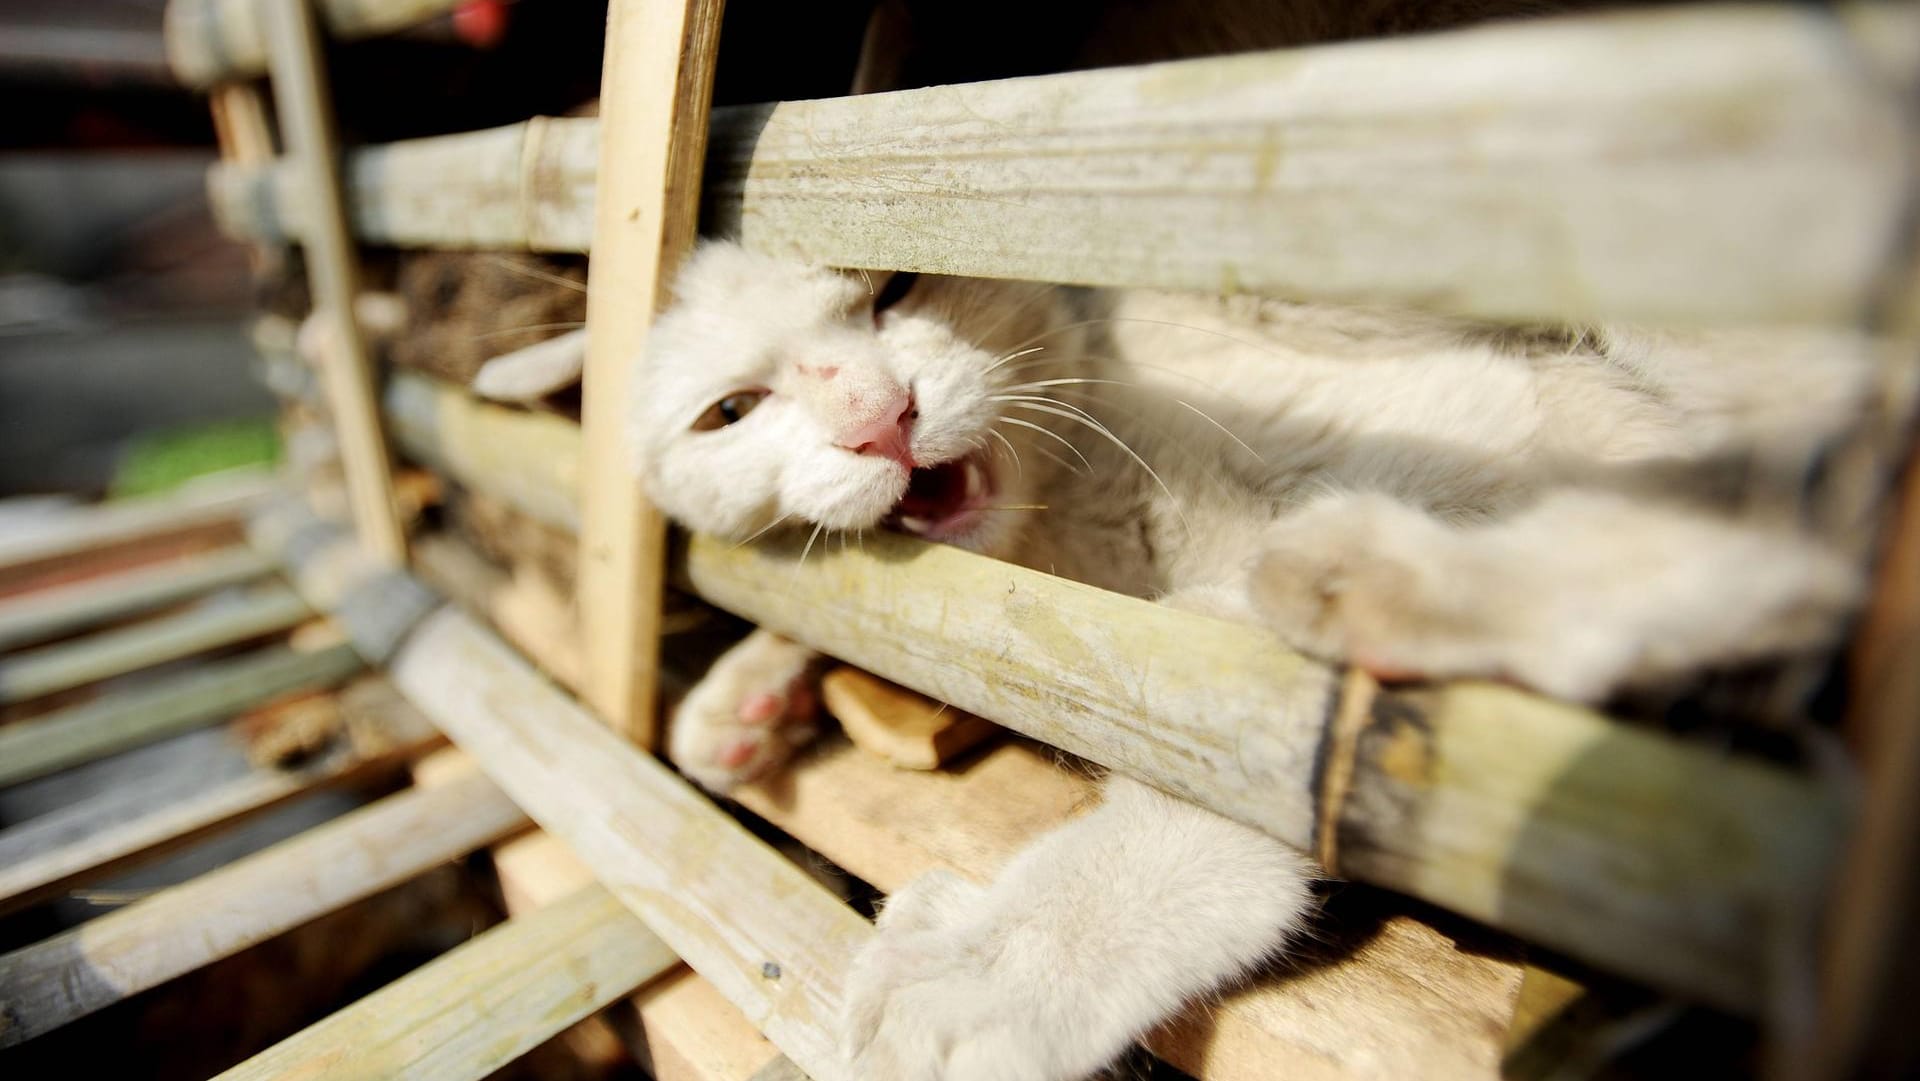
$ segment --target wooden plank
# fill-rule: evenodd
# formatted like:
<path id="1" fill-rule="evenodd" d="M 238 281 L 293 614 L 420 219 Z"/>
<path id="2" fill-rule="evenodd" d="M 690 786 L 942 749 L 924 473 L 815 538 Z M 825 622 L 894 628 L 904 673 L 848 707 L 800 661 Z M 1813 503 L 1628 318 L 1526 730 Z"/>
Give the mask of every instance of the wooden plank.
<path id="1" fill-rule="evenodd" d="M 202 876 L 36 944 L 0 957 L 0 1049 L 22 1042 L 396 884 L 524 826 L 525 817 L 493 784 L 476 775 L 462 782 L 399 793 Z"/>
<path id="2" fill-rule="evenodd" d="M 1712 6 L 1542 19 L 1423 36 L 716 112 L 707 182 L 710 221 L 753 246 L 833 264 L 981 276 L 1427 306 L 1508 320 L 1625 318 L 1649 322 L 1854 320 L 1872 304 L 1902 212 L 1910 141 L 1902 105 L 1920 70 L 1916 50 L 1887 44 L 1920 38 L 1920 14 L 1910 5 L 1864 3 L 1813 11 L 1799 5 Z M 534 245 L 523 224 L 489 215 L 484 236 L 466 199 L 437 213 L 426 205 L 452 169 L 405 173 L 372 165 L 372 150 L 355 203 L 420 206 L 405 222 L 407 243 Z M 248 235 L 283 231 L 269 173 L 224 171 L 214 187 L 223 222 Z M 458 172 L 498 176 L 515 197 L 489 196 L 501 208 L 541 197 L 518 179 L 523 139 L 499 138 Z M 586 166 L 569 140 L 574 184 L 560 186 L 577 217 Z"/>
<path id="3" fill-rule="evenodd" d="M 275 647 L 216 662 L 35 718 L 0 728 L 0 785 L 12 784 L 224 718 L 275 695 L 331 685 L 361 669 L 361 662 L 350 646 L 338 645 L 310 652 Z"/>
<path id="4" fill-rule="evenodd" d="M 160 856 L 211 833 L 228 828 L 312 792 L 353 781 L 417 755 L 444 740 L 417 712 L 397 701 L 376 701 L 367 707 L 365 694 L 352 696 L 363 704 L 355 707 L 378 731 L 350 733 L 344 745 L 294 769 L 263 768 L 208 790 L 203 784 L 155 811 L 148 800 L 112 791 L 0 831 L 0 914 L 51 898 L 70 888 Z"/>
<path id="5" fill-rule="evenodd" d="M 123 555 L 143 545 L 154 545 L 178 538 L 215 536 L 231 540 L 234 522 L 245 515 L 274 487 L 270 474 L 255 470 L 239 470 L 197 480 L 167 495 L 111 502 L 51 517 L 45 524 L 13 530 L 0 538 L 0 588 L 15 587 L 60 565 L 77 565 Z"/>
<path id="6" fill-rule="evenodd" d="M 773 849 L 756 838 L 663 764 L 628 743 L 553 686 L 513 650 L 465 614 L 444 606 L 419 624 L 389 664 L 394 685 L 474 758 L 544 829 L 565 841 L 611 891 L 811 1076 L 828 1081 L 844 1076 L 832 1026 L 840 1011 L 842 973 L 854 949 L 873 933 L 867 922 Z M 351 546 L 312 544 L 311 517 L 289 507 L 257 520 L 251 533 L 267 552 L 286 558 L 286 541 L 298 533 L 308 538 L 291 573 L 311 602 L 326 609 L 376 569 L 352 558 Z"/>
<path id="7" fill-rule="evenodd" d="M 191 598 L 199 594 L 262 577 L 272 565 L 256 552 L 244 547 L 235 547 L 37 591 L 18 597 L 0 600 L 0 650 L 9 650 L 110 620 L 138 614 Z"/>
<path id="8" fill-rule="evenodd" d="M 476 1081 L 677 963 L 673 953 L 603 887 L 590 884 L 565 900 L 532 913 L 517 916 L 219 1076 L 222 1081 L 243 1081 L 324 1076 L 335 1081 L 405 1079 L 425 1081 Z"/>
<path id="9" fill-rule="evenodd" d="M 175 77 L 189 86 L 205 87 L 219 81 L 263 74 L 268 68 L 268 45 L 258 6 L 249 0 L 172 0 L 167 4 L 164 25 L 168 61 Z M 382 0 L 378 4 L 359 0 L 320 0 L 319 12 L 330 36 L 346 41 L 389 34 L 430 19 L 456 7 L 459 0 Z"/>
<path id="10" fill-rule="evenodd" d="M 700 180 L 723 0 L 613 0 L 609 10 L 601 99 L 599 184 L 587 302 L 588 354 L 582 382 L 582 496 L 578 593 L 586 654 L 585 698 L 619 733 L 646 747 L 657 742 L 656 687 L 665 559 L 665 521 L 645 500 L 633 468 L 628 429 L 634 359 L 641 354 L 654 310 L 666 301 L 671 274 L 698 234 Z"/>
<path id="11" fill-rule="evenodd" d="M 355 251 L 348 230 L 339 159 L 318 30 L 309 0 L 265 0 L 262 6 L 279 125 L 298 184 L 308 228 L 302 239 L 316 315 L 323 323 L 325 343 L 321 374 L 338 442 L 356 529 L 363 544 L 390 565 L 402 565 L 406 560 L 405 534 L 395 503 L 385 438 L 381 429 L 371 361 L 354 316 L 354 301 L 359 292 Z"/>
<path id="12" fill-rule="evenodd" d="M 822 703 L 856 745 L 905 769 L 932 770 L 994 736 L 1000 729 L 986 721 L 898 686 L 854 667 L 840 666 L 826 672 L 819 685 Z"/>
<path id="13" fill-rule="evenodd" d="M 288 630 L 313 616 L 311 611 L 293 590 L 277 583 L 254 591 L 244 598 L 206 603 L 185 611 L 0 659 L 0 703 L 18 702 Z"/>

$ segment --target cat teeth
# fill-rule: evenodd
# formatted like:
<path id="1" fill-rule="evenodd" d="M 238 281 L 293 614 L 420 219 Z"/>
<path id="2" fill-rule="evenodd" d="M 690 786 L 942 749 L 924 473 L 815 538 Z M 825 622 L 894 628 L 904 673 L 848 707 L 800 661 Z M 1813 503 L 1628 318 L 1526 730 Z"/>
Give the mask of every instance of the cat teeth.
<path id="1" fill-rule="evenodd" d="M 988 481 L 985 470 L 977 460 L 970 460 L 965 463 L 964 469 L 965 489 L 963 502 L 969 502 L 985 494 Z"/>
<path id="2" fill-rule="evenodd" d="M 932 523 L 924 519 L 911 516 L 904 516 L 897 519 L 897 524 L 902 528 L 914 534 L 925 535 L 932 527 Z"/>

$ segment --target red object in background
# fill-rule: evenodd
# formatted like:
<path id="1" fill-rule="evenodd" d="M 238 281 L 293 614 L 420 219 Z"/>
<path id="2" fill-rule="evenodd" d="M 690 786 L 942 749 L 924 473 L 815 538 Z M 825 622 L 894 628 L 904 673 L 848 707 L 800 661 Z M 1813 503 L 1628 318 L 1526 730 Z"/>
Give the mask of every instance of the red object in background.
<path id="1" fill-rule="evenodd" d="M 452 24 L 456 35 L 463 41 L 477 48 L 489 49 L 499 44 L 504 37 L 508 21 L 506 0 L 467 0 L 453 9 Z"/>

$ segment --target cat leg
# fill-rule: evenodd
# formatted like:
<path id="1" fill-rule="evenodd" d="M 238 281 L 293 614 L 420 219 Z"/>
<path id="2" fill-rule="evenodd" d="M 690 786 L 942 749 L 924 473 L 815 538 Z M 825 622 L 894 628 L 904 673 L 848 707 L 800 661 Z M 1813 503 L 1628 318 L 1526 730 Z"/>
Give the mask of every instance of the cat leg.
<path id="1" fill-rule="evenodd" d="M 1382 495 L 1337 493 L 1277 521 L 1253 572 L 1249 593 L 1280 635 L 1305 652 L 1354 663 L 1384 677 L 1504 677 L 1561 697 L 1592 702 L 1625 685 L 1679 676 L 1712 665 L 1742 662 L 1818 647 L 1834 635 L 1859 596 L 1859 575 L 1842 557 L 1785 529 L 1735 521 L 1659 501 L 1585 489 L 1550 493 L 1509 517 L 1484 525 L 1454 526 Z"/>
<path id="2" fill-rule="evenodd" d="M 819 653 L 765 630 L 756 629 L 722 656 L 682 701 L 668 726 L 668 756 L 686 775 L 713 792 L 723 793 L 782 764 L 794 749 L 812 739 L 818 699 L 812 680 Z"/>
<path id="3" fill-rule="evenodd" d="M 879 918 L 879 934 L 859 953 L 849 974 L 845 1038 L 856 1077 L 880 1081 L 1074 1081 L 1102 1067 L 1190 1001 L 1226 986 L 1284 943 L 1309 914 L 1312 871 L 1306 858 L 1260 832 L 1116 775 L 1108 780 L 1100 807 L 1046 834 L 1014 857 L 991 884 L 982 887 L 936 870 L 890 897 Z"/>

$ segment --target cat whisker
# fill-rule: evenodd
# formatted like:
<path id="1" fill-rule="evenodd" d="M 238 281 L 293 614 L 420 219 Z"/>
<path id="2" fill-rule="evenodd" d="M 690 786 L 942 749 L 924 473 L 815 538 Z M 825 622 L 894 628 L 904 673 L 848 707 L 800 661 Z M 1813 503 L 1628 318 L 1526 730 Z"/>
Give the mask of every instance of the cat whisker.
<path id="1" fill-rule="evenodd" d="M 1168 498 L 1185 528 L 1191 535 L 1191 527 L 1170 488 L 1155 470 L 1135 451 L 1095 417 L 1076 406 L 1054 399 L 1035 396 L 1018 396 L 996 395 L 993 399 L 1008 401 L 1012 406 L 1060 416 L 1088 427 L 1108 440 L 1130 457 L 1150 476 Z"/>
<path id="2" fill-rule="evenodd" d="M 588 290 L 585 284 L 533 267 L 527 266 L 495 253 L 488 253 L 489 261 L 512 272 L 584 293 Z"/>
<path id="3" fill-rule="evenodd" d="M 793 515 L 785 514 L 776 518 L 760 529 L 732 545 L 732 549 L 737 549 L 746 545 L 759 538 L 790 519 Z"/>
<path id="4" fill-rule="evenodd" d="M 1192 412 L 1224 434 L 1243 450 L 1263 465 L 1268 464 L 1266 459 L 1224 425 L 1197 407 L 1184 400 L 1175 398 L 1174 402 Z"/>
<path id="5" fill-rule="evenodd" d="M 1001 416 L 1000 421 L 1033 430 L 1054 439 L 1066 446 L 1085 467 L 1085 475 L 1092 475 L 1093 469 L 1090 463 L 1073 444 L 1062 436 L 1041 425 L 1011 417 Z M 1081 472 L 1070 464 L 1047 451 L 1046 453 L 1064 466 L 1076 472 Z M 1036 445 L 1035 450 L 1042 449 Z"/>
<path id="6" fill-rule="evenodd" d="M 582 321 L 571 321 L 511 327 L 472 335 L 468 340 L 477 341 L 514 334 L 535 332 L 549 330 L 568 330 L 581 328 L 587 325 Z"/>
<path id="7" fill-rule="evenodd" d="M 816 525 L 809 537 L 797 562 L 790 580 L 789 591 L 797 584 L 804 563 L 814 544 L 826 527 L 821 523 Z"/>
<path id="8" fill-rule="evenodd" d="M 982 509 L 995 510 L 1045 510 L 1050 509 L 1049 504 L 987 504 Z"/>
<path id="9" fill-rule="evenodd" d="M 999 358 L 985 369 L 984 374 L 989 374 L 1007 363 L 1025 356 L 1044 351 L 1046 346 L 1038 346 L 1007 354 Z"/>
<path id="10" fill-rule="evenodd" d="M 986 433 L 991 437 L 999 440 L 1006 449 L 1011 458 L 1016 470 L 1016 477 L 1023 477 L 1023 467 L 1017 450 L 1009 439 L 996 430 L 989 428 Z"/>

